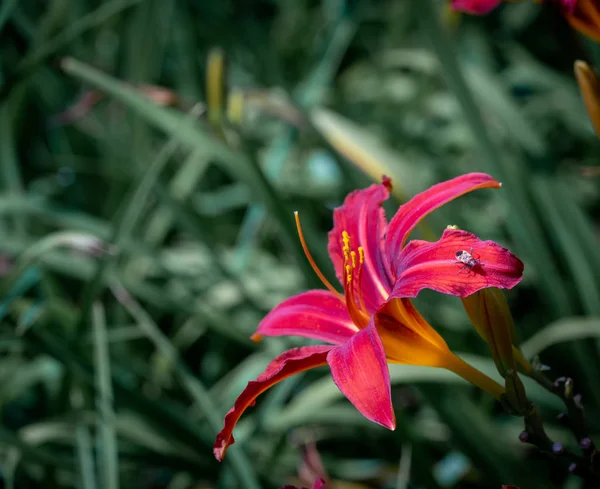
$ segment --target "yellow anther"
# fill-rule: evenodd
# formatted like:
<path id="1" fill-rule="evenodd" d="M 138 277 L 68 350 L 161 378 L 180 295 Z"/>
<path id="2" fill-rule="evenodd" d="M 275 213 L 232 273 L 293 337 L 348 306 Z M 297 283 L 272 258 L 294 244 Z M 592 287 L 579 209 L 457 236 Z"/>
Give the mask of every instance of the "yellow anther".
<path id="1" fill-rule="evenodd" d="M 342 232 L 343 248 L 346 249 L 350 250 L 350 238 L 349 234 L 345 231 Z"/>
<path id="2" fill-rule="evenodd" d="M 352 280 L 352 269 L 351 265 L 347 264 L 345 268 L 346 272 L 347 283 L 350 283 Z"/>
<path id="3" fill-rule="evenodd" d="M 362 264 L 364 263 L 364 249 L 361 245 L 359 248 L 358 246 L 359 256 L 359 263 Z"/>
<path id="4" fill-rule="evenodd" d="M 356 253 L 355 251 L 351 251 L 350 255 L 351 255 L 352 264 L 352 268 L 356 268 Z"/>
<path id="5" fill-rule="evenodd" d="M 345 231 L 343 231 L 342 234 L 342 239 L 343 245 L 342 249 L 344 257 L 344 264 L 349 263 L 351 259 L 350 242 L 350 238 L 349 234 Z"/>

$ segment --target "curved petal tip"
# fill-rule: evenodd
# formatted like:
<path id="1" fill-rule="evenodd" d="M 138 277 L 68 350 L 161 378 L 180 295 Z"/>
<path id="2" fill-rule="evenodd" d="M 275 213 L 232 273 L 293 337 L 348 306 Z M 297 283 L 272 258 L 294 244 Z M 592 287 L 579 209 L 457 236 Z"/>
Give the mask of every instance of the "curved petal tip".
<path id="1" fill-rule="evenodd" d="M 329 353 L 327 359 L 335 383 L 340 390 L 364 417 L 390 430 L 394 430 L 396 426 L 395 414 L 392 406 L 390 377 L 383 345 L 373 321 L 368 326 L 359 332 L 343 345 L 333 348 Z"/>
<path id="2" fill-rule="evenodd" d="M 216 438 L 213 448 L 214 457 L 221 462 L 228 447 L 234 443 L 233 431 L 237 422 L 246 409 L 254 405 L 257 397 L 262 393 L 277 383 L 294 374 L 326 364 L 326 356 L 332 347 L 318 345 L 291 349 L 281 354 L 272 361 L 261 375 L 254 381 L 249 382 L 244 390 L 237 398 L 232 409 L 226 414 L 223 428 Z"/>

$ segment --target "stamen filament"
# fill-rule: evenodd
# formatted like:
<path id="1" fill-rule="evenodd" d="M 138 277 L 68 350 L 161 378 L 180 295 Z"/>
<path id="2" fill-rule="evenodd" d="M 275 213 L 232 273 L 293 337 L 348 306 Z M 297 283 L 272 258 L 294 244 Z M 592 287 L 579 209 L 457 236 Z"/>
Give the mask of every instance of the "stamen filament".
<path id="1" fill-rule="evenodd" d="M 364 260 L 364 250 L 362 246 L 358 247 L 359 255 L 359 259 L 358 268 L 356 273 L 357 277 L 357 287 L 359 299 L 360 308 L 364 311 L 368 310 L 367 309 L 363 299 L 362 290 L 362 279 L 361 281 L 362 273 L 362 268 Z"/>
<path id="2" fill-rule="evenodd" d="M 344 296 L 333 287 L 320 270 L 316 264 L 309 250 L 302 230 L 298 211 L 295 211 L 294 214 L 298 233 L 301 244 L 304 252 L 312 268 L 316 274 L 328 290 L 338 297 L 342 302 L 346 302 Z"/>

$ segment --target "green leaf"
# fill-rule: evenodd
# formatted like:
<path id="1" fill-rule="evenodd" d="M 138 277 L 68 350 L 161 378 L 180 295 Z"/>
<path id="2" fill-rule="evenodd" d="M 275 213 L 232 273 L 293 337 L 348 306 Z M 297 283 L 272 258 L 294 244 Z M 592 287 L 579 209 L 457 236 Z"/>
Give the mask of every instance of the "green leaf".
<path id="1" fill-rule="evenodd" d="M 526 357 L 532 358 L 551 346 L 573 341 L 589 338 L 600 338 L 600 317 L 570 317 L 557 320 L 535 334 L 526 341 L 522 343 L 521 348 Z"/>
<path id="2" fill-rule="evenodd" d="M 249 185 L 256 197 L 261 199 L 265 206 L 277 220 L 291 249 L 295 252 L 299 263 L 306 269 L 308 278 L 313 276 L 297 237 L 293 215 L 266 179 L 255 162 L 245 154 L 235 152 L 218 141 L 209 137 L 199 126 L 171 109 L 154 104 L 131 87 L 112 78 L 72 58 L 63 61 L 62 66 L 67 73 L 80 78 L 121 101 L 152 125 L 164 131 L 174 139 L 186 145 L 191 149 L 204 151 L 206 155 L 213 158 L 232 174 Z"/>
<path id="3" fill-rule="evenodd" d="M 147 312 L 134 300 L 120 284 L 114 283 L 111 288 L 113 292 L 123 306 L 137 322 L 139 327 L 153 343 L 162 356 L 172 362 L 184 388 L 202 411 L 215 435 L 221 430 L 221 413 L 211 399 L 208 391 L 198 378 L 194 377 L 189 370 L 181 360 L 176 349 L 167 337 L 163 334 Z M 259 489 L 259 485 L 250 462 L 238 448 L 230 452 L 227 459 L 231 464 L 239 479 L 240 484 L 249 489 Z"/>
<path id="4" fill-rule="evenodd" d="M 115 424 L 115 415 L 113 405 L 114 400 L 112 388 L 110 358 L 108 347 L 107 330 L 104 309 L 100 303 L 94 303 L 92 314 L 92 323 L 94 335 L 94 350 L 96 386 L 97 392 L 96 402 L 100 426 L 97 444 L 97 454 L 100 459 L 99 466 L 101 470 L 101 487 L 108 489 L 119 489 L 119 457 Z"/>

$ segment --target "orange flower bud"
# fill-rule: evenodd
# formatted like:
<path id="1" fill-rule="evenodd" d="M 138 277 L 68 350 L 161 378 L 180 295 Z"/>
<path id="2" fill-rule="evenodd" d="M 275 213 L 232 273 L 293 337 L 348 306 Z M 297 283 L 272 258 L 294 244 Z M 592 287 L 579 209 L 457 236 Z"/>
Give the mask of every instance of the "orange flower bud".
<path id="1" fill-rule="evenodd" d="M 585 61 L 577 60 L 574 65 L 574 70 L 579 86 L 582 97 L 594 129 L 600 139 L 600 79 L 594 70 Z"/>
<path id="2" fill-rule="evenodd" d="M 490 348 L 493 359 L 500 374 L 505 378 L 508 371 L 516 371 L 516 365 L 513 350 L 513 340 L 516 336 L 514 324 L 511 313 L 505 298 L 501 291 L 495 288 L 486 288 L 462 299 L 466 311 L 477 332 L 486 342 Z"/>

